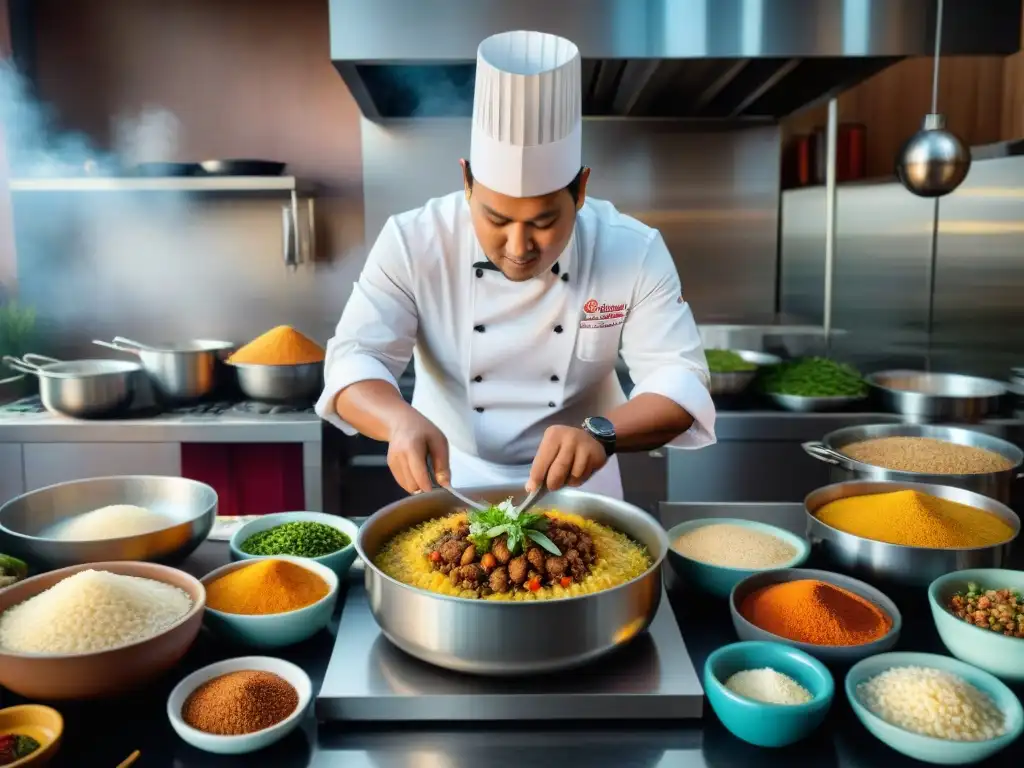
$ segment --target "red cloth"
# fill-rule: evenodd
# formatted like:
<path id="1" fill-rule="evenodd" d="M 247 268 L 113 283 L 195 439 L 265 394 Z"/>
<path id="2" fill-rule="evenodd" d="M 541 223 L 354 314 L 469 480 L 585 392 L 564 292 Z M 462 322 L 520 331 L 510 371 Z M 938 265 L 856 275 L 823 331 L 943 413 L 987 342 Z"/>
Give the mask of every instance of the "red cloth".
<path id="1" fill-rule="evenodd" d="M 305 509 L 303 474 L 302 445 L 297 443 L 271 444 L 202 443 L 181 445 L 182 476 L 209 484 L 218 494 L 219 509 L 218 514 L 223 516 L 260 515 Z"/>

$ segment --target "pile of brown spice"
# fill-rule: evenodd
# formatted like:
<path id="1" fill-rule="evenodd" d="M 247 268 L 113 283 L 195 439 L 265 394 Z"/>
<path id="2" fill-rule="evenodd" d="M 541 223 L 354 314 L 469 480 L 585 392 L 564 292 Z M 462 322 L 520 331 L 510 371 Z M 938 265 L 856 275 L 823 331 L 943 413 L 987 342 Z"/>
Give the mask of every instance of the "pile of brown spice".
<path id="1" fill-rule="evenodd" d="M 842 447 L 840 452 L 853 459 L 867 464 L 897 471 L 931 474 L 979 474 L 1006 471 L 1013 467 L 1013 462 L 1001 455 L 988 450 L 932 438 L 904 436 L 892 436 L 861 441 Z"/>
<path id="2" fill-rule="evenodd" d="M 187 725 L 203 732 L 220 735 L 243 735 L 266 729 L 284 720 L 296 710 L 299 702 L 298 693 L 292 685 L 278 675 L 266 671 L 245 670 L 226 674 L 207 681 L 190 694 L 182 707 L 181 717 Z"/>

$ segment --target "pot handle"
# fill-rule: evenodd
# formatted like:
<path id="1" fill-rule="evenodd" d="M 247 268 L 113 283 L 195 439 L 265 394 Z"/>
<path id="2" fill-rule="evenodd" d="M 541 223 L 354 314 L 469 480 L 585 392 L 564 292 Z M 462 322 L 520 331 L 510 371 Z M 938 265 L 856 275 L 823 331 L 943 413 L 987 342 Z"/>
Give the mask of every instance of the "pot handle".
<path id="1" fill-rule="evenodd" d="M 22 374 L 22 376 L 14 377 L 11 381 L 23 378 L 23 374 L 38 375 L 44 375 L 40 367 L 31 363 L 27 360 L 11 356 L 3 356 L 2 361 L 9 368 Z"/>
<path id="2" fill-rule="evenodd" d="M 116 336 L 113 340 L 114 344 L 119 344 L 123 346 L 133 348 L 139 351 L 150 351 L 152 352 L 161 351 L 151 346 L 124 337 Z"/>
<path id="3" fill-rule="evenodd" d="M 96 340 L 94 339 L 92 343 L 99 346 L 121 352 L 138 355 L 139 353 L 139 349 L 118 343 L 116 337 L 114 343 L 101 340 Z"/>
<path id="4" fill-rule="evenodd" d="M 834 465 L 841 465 L 846 461 L 846 457 L 823 444 L 819 441 L 802 442 L 802 448 L 807 454 L 820 461 Z"/>

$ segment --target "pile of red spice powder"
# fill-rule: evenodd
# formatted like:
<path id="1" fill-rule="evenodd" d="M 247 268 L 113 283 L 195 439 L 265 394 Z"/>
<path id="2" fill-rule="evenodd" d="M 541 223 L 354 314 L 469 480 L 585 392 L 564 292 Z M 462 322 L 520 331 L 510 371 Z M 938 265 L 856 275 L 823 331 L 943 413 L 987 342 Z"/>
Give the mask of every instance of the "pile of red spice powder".
<path id="1" fill-rule="evenodd" d="M 876 605 L 849 591 L 822 581 L 806 579 L 774 584 L 759 589 L 746 596 L 739 608 L 740 614 L 760 629 L 790 640 L 816 645 L 835 646 L 847 646 L 860 645 L 880 639 L 892 629 L 892 619 Z"/>
<path id="2" fill-rule="evenodd" d="M 298 694 L 293 686 L 278 675 L 263 671 L 246 670 L 225 674 L 205 682 L 189 695 L 182 708 L 181 717 L 187 725 L 207 733 L 221 735 L 242 735 L 262 730 L 281 722 L 294 712 L 299 702 Z"/>

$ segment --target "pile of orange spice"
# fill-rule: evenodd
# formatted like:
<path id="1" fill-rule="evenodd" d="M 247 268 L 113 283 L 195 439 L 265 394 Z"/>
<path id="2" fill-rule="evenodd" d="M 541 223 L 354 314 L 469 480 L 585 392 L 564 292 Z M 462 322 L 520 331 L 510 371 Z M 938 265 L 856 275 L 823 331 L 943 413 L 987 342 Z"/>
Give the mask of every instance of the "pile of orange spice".
<path id="1" fill-rule="evenodd" d="M 226 613 L 252 615 L 263 615 L 290 612 L 310 605 L 320 600 L 328 594 L 329 587 L 326 581 L 317 574 L 306 568 L 286 560 L 266 559 L 232 570 L 206 586 L 208 608 Z"/>
<path id="2" fill-rule="evenodd" d="M 760 629 L 793 641 L 826 646 L 849 646 L 860 645 L 880 639 L 892 629 L 892 619 L 876 605 L 849 591 L 822 581 L 806 579 L 773 584 L 754 591 L 743 600 L 739 608 L 741 615 Z"/>
<path id="3" fill-rule="evenodd" d="M 320 345 L 289 326 L 281 325 L 270 330 L 234 352 L 227 361 L 234 364 L 271 365 L 296 365 L 323 362 L 325 358 L 325 350 Z"/>

